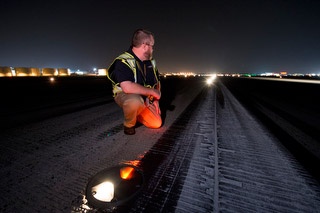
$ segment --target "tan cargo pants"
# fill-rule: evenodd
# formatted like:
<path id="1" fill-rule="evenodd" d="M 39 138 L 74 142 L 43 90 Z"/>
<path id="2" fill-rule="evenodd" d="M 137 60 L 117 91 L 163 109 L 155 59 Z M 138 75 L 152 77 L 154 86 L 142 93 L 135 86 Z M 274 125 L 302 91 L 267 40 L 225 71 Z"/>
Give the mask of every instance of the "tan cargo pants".
<path id="1" fill-rule="evenodd" d="M 115 98 L 115 102 L 123 109 L 125 119 L 123 124 L 127 127 L 131 127 L 135 126 L 136 122 L 137 121 L 143 124 L 148 127 L 153 128 L 159 128 L 162 124 L 161 115 L 157 113 L 157 112 L 156 108 L 154 104 L 150 105 L 147 107 L 145 104 L 143 99 L 141 95 L 137 94 L 127 94 L 123 92 L 121 92 L 117 94 Z"/>

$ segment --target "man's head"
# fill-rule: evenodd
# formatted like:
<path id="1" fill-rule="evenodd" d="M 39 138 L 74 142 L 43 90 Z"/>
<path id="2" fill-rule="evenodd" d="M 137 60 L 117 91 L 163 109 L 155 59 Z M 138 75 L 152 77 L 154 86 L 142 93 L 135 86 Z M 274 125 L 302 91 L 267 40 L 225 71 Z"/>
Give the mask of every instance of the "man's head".
<path id="1" fill-rule="evenodd" d="M 132 40 L 132 46 L 135 53 L 140 59 L 144 60 L 148 60 L 152 58 L 153 49 L 154 43 L 154 35 L 150 31 L 142 29 L 137 29 L 133 35 Z"/>

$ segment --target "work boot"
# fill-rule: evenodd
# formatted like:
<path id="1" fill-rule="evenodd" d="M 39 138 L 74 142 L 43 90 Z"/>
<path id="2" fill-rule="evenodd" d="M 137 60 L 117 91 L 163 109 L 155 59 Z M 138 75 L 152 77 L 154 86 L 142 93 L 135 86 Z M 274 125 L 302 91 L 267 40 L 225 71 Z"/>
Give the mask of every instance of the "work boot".
<path id="1" fill-rule="evenodd" d="M 124 133 L 127 135 L 134 135 L 135 133 L 135 127 L 128 127 L 124 126 Z"/>

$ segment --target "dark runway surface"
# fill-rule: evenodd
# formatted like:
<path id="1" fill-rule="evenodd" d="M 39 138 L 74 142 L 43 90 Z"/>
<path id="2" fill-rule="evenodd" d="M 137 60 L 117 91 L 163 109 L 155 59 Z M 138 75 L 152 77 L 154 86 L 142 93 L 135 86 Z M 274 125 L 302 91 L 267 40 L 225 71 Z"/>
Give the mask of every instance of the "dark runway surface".
<path id="1" fill-rule="evenodd" d="M 303 79 L 286 79 L 282 80 L 278 78 L 222 78 L 221 80 L 240 101 L 249 109 L 255 113 L 269 128 L 296 157 L 320 180 L 320 171 L 318 166 L 320 163 L 320 90 L 320 81 L 303 81 Z"/>
<path id="2" fill-rule="evenodd" d="M 281 108 L 285 103 L 292 104 L 290 96 L 287 101 L 277 95 L 274 101 L 266 88 L 270 85 L 274 87 L 273 82 L 265 83 L 260 93 L 259 89 L 260 83 L 256 84 L 230 79 L 222 79 L 213 86 L 207 88 L 203 78 L 171 78 L 163 80 L 161 106 L 164 125 L 159 129 L 149 129 L 143 126 L 136 127 L 136 136 L 123 135 L 122 123 L 123 119 L 122 111 L 113 101 L 110 86 L 105 78 L 63 78 L 54 82 L 32 79 L 20 82 L 18 87 L 10 83 L 5 86 L 11 89 L 2 100 L 14 100 L 1 106 L 1 120 L 8 122 L 8 126 L 3 125 L 3 130 L 0 134 L 0 191 L 0 212 L 97 212 L 87 205 L 84 198 L 86 185 L 92 176 L 103 169 L 126 163 L 134 163 L 144 172 L 145 184 L 140 194 L 128 203 L 110 211 L 121 212 L 303 212 L 320 212 L 320 186 L 316 178 L 305 167 L 283 140 L 272 128 L 273 124 L 258 113 L 252 113 L 245 108 L 255 111 L 255 105 L 259 106 L 265 116 L 285 120 L 284 124 L 291 123 L 272 110 L 272 106 L 265 108 L 260 99 Z M 236 93 L 234 88 L 244 91 L 258 90 L 259 101 L 240 103 L 236 98 L 247 97 L 244 93 Z M 32 86 L 18 96 L 11 95 L 15 88 L 27 88 L 30 81 Z M 297 109 L 303 109 L 304 105 L 298 105 L 288 110 L 288 114 Z M 21 101 L 22 97 L 30 97 L 23 100 L 34 100 L 35 102 Z M 303 132 L 310 137 L 315 137 Z"/>
<path id="3" fill-rule="evenodd" d="M 90 105 L 90 99 L 92 104 L 105 102 L 112 99 L 111 90 L 111 85 L 105 77 L 54 77 L 54 81 L 50 81 L 50 77 L 19 77 L 17 78 L 0 78 L 0 89 L 2 92 L 1 96 L 0 117 L 1 120 L 0 125 L 1 128 L 7 128 L 14 127 L 27 122 L 32 122 L 82 109 L 85 106 Z"/>

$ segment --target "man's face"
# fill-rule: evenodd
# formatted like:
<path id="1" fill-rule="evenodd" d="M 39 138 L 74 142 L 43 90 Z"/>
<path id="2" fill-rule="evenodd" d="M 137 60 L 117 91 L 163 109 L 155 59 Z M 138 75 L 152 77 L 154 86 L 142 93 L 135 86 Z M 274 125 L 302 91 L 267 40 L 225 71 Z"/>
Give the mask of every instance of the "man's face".
<path id="1" fill-rule="evenodd" d="M 148 60 L 152 59 L 153 48 L 154 44 L 154 39 L 151 35 L 151 37 L 150 41 L 145 43 L 145 50 L 144 54 L 145 58 L 149 59 Z"/>

